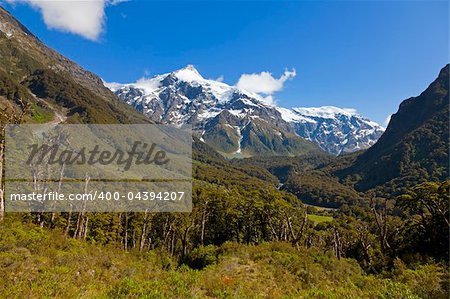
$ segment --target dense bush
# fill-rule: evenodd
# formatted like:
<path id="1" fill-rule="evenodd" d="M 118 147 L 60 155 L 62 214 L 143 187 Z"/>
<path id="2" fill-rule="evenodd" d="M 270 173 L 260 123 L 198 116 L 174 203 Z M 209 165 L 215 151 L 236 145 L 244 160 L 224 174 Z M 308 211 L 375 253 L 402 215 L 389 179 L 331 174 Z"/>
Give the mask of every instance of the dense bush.
<path id="1" fill-rule="evenodd" d="M 112 246 L 99 246 L 65 237 L 62 233 L 24 224 L 10 218 L 0 225 L 0 273 L 2 280 L 0 287 L 0 298 L 32 298 L 53 297 L 62 298 L 85 297 L 145 298 L 339 298 L 446 298 L 446 290 L 442 288 L 446 268 L 433 263 L 412 269 L 398 261 L 392 273 L 376 276 L 365 274 L 356 261 L 347 259 L 338 260 L 332 255 L 312 249 L 299 249 L 285 242 L 275 242 L 252 246 L 228 242 L 219 247 L 206 246 L 192 253 L 190 259 L 205 262 L 203 270 L 194 270 L 184 264 L 177 267 L 174 261 L 168 262 L 169 257 L 158 251 L 153 250 L 145 253 L 134 252 L 128 253 Z"/>

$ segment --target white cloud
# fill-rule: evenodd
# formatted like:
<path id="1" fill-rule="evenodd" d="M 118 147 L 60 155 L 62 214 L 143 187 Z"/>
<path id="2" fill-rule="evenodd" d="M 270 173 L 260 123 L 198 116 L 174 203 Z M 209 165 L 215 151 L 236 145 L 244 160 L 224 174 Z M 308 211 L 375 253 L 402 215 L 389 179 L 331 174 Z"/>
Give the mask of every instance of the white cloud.
<path id="1" fill-rule="evenodd" d="M 256 93 L 269 95 L 281 90 L 283 87 L 285 82 L 290 79 L 296 77 L 296 72 L 294 68 L 292 71 L 285 70 L 284 74 L 278 79 L 274 78 L 270 72 L 265 72 L 249 74 L 244 74 L 240 77 L 236 86 L 243 89 Z"/>
<path id="2" fill-rule="evenodd" d="M 215 81 L 222 82 L 224 81 L 224 77 L 225 76 L 221 75 L 219 77 L 215 79 Z"/>
<path id="3" fill-rule="evenodd" d="M 142 77 L 133 84 L 135 87 L 144 89 L 147 95 L 151 93 L 160 87 L 161 82 L 158 80 L 153 79 L 155 78 L 150 78 Z"/>
<path id="4" fill-rule="evenodd" d="M 90 40 L 97 41 L 104 28 L 105 16 L 105 7 L 108 5 L 116 5 L 125 1 L 121 0 L 54 0 L 50 1 L 46 0 L 6 0 L 10 3 L 25 3 L 40 11 L 44 21 L 48 28 L 68 32 L 79 35 Z"/>
<path id="5" fill-rule="evenodd" d="M 296 75 L 296 70 L 289 71 L 286 69 L 281 77 L 277 79 L 269 72 L 265 72 L 249 74 L 245 74 L 241 75 L 236 85 L 237 87 L 260 95 L 265 102 L 269 104 L 275 104 L 275 100 L 272 93 L 282 90 L 285 82 L 295 77 Z"/>
<path id="6" fill-rule="evenodd" d="M 274 105 L 276 104 L 276 100 L 275 100 L 274 96 L 270 95 L 268 95 L 261 98 L 261 100 L 265 103 L 270 105 Z"/>

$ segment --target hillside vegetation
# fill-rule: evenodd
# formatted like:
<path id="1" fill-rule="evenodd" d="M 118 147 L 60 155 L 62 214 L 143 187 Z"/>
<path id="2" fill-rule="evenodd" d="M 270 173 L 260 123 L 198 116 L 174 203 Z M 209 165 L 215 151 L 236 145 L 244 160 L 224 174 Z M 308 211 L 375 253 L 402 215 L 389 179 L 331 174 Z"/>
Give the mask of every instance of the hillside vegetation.
<path id="1" fill-rule="evenodd" d="M 355 261 L 345 259 L 337 260 L 333 256 L 310 249 L 297 249 L 286 243 L 267 243 L 255 246 L 226 243 L 218 247 L 213 246 L 201 247 L 189 255 L 185 262 L 179 263 L 162 251 L 151 251 L 146 253 L 126 252 L 113 246 L 104 247 L 64 237 L 61 232 L 44 229 L 12 219 L 0 224 L 0 273 L 2 277 L 0 296 L 4 298 L 73 298 L 77 297 L 104 298 L 298 298 L 341 298 L 345 297 L 360 298 L 445 298 L 444 292 L 439 283 L 443 278 L 443 268 L 436 265 L 420 266 L 410 271 L 399 261 L 393 269 L 382 276 L 366 275 Z"/>
<path id="2" fill-rule="evenodd" d="M 61 114 L 67 114 L 69 122 L 86 123 L 149 123 L 145 117 L 121 101 L 103 85 L 102 81 L 96 75 L 84 70 L 73 62 L 46 46 L 0 6 L 0 21 L 3 25 L 3 31 L 6 28 L 12 32 L 12 37 L 0 30 L 0 108 L 9 112 L 22 110 L 27 105 L 26 121 L 41 123 L 54 118 L 54 112 Z"/>
<path id="3" fill-rule="evenodd" d="M 364 191 L 373 189 L 379 194 L 386 193 L 396 195 L 415 184 L 429 180 L 434 181 L 441 181 L 449 177 L 449 114 L 449 65 L 446 65 L 440 72 L 436 80 L 423 92 L 419 96 L 408 99 L 402 102 L 397 113 L 393 114 L 386 131 L 375 145 L 357 157 L 355 163 L 333 173 L 339 177 L 354 183 L 357 190 Z"/>

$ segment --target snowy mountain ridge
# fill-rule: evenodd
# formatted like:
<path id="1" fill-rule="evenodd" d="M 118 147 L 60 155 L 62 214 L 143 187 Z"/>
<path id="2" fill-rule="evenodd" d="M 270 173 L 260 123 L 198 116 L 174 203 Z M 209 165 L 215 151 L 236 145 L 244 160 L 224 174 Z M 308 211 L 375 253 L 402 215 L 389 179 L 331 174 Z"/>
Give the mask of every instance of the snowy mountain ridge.
<path id="1" fill-rule="evenodd" d="M 319 107 L 303 107 L 288 109 L 265 103 L 260 95 L 214 80 L 204 78 L 193 65 L 189 65 L 183 69 L 149 78 L 145 78 L 129 84 L 105 83 L 118 97 L 154 121 L 181 126 L 187 124 L 192 125 L 195 133 L 201 140 L 216 148 L 220 152 L 229 156 L 244 156 L 282 154 L 295 155 L 314 148 L 305 139 L 314 143 L 324 150 L 335 155 L 367 148 L 374 144 L 384 131 L 383 127 L 359 115 L 354 109 L 329 106 Z"/>

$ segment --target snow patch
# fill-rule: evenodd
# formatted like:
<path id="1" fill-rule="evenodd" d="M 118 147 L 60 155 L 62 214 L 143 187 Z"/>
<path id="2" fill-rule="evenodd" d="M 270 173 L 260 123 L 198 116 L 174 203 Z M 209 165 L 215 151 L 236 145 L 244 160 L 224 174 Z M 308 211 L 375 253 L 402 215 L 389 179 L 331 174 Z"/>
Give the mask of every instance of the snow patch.
<path id="1" fill-rule="evenodd" d="M 277 107 L 277 111 L 280 112 L 282 119 L 287 122 L 293 122 L 312 123 L 317 123 L 314 119 L 306 117 L 297 113 L 293 110 L 288 109 L 279 107 Z"/>
<path id="2" fill-rule="evenodd" d="M 236 110 L 230 109 L 226 111 L 230 112 L 229 113 L 239 118 L 245 118 L 243 117 L 247 116 L 247 112 L 244 109 L 240 110 Z"/>
<path id="3" fill-rule="evenodd" d="M 243 135 L 242 135 L 240 127 L 237 126 L 235 127 L 239 138 L 238 144 L 238 148 L 235 153 L 237 154 L 241 154 L 242 151 L 241 144 L 243 140 Z"/>
<path id="4" fill-rule="evenodd" d="M 189 65 L 184 68 L 176 71 L 173 74 L 179 79 L 186 82 L 198 81 L 202 81 L 205 80 L 196 69 L 193 65 Z"/>
<path id="5" fill-rule="evenodd" d="M 352 108 L 340 108 L 332 106 L 324 106 L 320 107 L 304 107 L 292 108 L 292 110 L 304 116 L 316 117 L 321 118 L 336 118 L 337 115 L 344 115 L 349 117 L 358 115 L 357 110 Z"/>
<path id="6" fill-rule="evenodd" d="M 197 118 L 200 120 L 209 119 L 214 117 L 221 113 L 223 111 L 217 110 L 219 111 L 209 111 L 205 110 L 198 114 Z"/>

